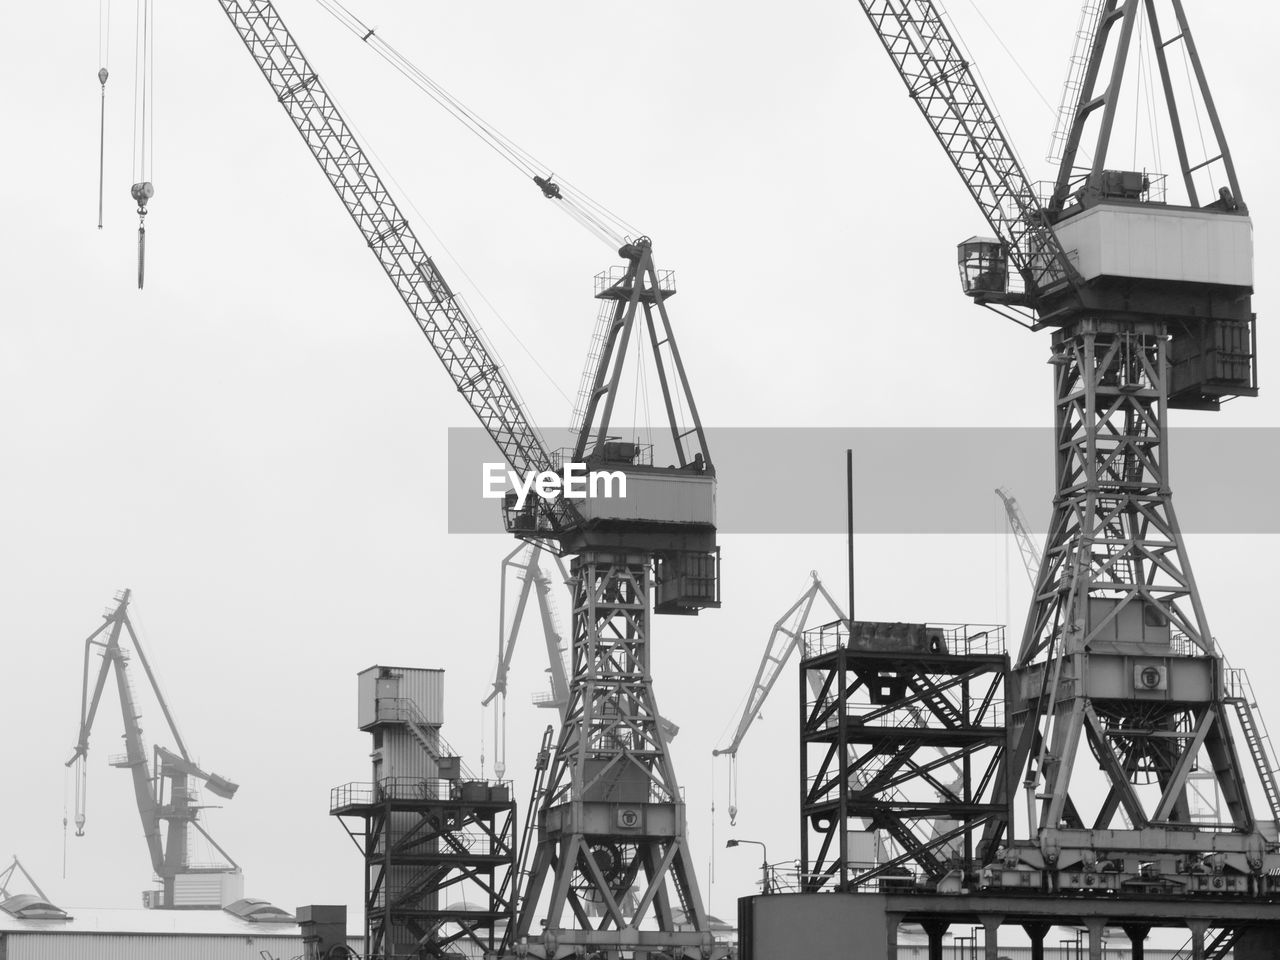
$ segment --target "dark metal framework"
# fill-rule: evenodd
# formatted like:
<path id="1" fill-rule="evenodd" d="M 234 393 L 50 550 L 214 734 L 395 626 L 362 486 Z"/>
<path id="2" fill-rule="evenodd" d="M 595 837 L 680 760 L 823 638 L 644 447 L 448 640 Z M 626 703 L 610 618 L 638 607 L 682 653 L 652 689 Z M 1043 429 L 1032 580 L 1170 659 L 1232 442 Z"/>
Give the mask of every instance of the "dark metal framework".
<path id="1" fill-rule="evenodd" d="M 918 624 L 885 624 L 838 621 L 805 633 L 800 675 L 801 839 L 802 885 L 807 891 L 868 889 L 896 882 L 937 884 L 955 870 L 968 877 L 974 867 L 976 840 L 985 822 L 1004 813 L 1005 801 L 992 789 L 1006 741 L 1004 706 L 1008 661 L 1001 627 L 928 627 Z M 858 863 L 849 847 L 850 831 L 872 831 L 884 841 L 874 856 Z"/>
<path id="2" fill-rule="evenodd" d="M 332 790 L 330 808 L 363 853 L 366 865 L 364 903 L 368 960 L 389 960 L 394 957 L 422 958 L 449 955 L 451 951 L 477 949 L 487 955 L 496 954 L 504 932 L 515 924 L 516 807 L 508 783 L 387 778 L 376 783 L 352 783 Z"/>

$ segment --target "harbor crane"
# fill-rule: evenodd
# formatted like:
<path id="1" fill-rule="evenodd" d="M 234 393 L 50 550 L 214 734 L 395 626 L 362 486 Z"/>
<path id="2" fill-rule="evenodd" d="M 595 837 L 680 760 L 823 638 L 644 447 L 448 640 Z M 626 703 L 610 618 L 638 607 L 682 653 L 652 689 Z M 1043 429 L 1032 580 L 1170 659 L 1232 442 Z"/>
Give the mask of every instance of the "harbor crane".
<path id="1" fill-rule="evenodd" d="M 1036 586 L 1036 578 L 1040 563 L 1040 550 L 1035 544 L 1027 527 L 1026 520 L 1016 499 L 1006 488 L 1001 487 L 994 490 L 1004 506 L 1010 527 L 1018 547 L 1024 569 L 1032 587 Z"/>
<path id="2" fill-rule="evenodd" d="M 1169 490 L 1167 410 L 1216 411 L 1227 399 L 1257 395 L 1251 220 L 1181 0 L 1107 0 L 1092 6 L 1085 66 L 1074 74 L 1076 95 L 1053 186 L 1042 194 L 1027 175 L 938 4 L 927 0 L 862 0 L 863 9 L 907 88 L 995 235 L 966 239 L 957 250 L 963 291 L 976 303 L 1049 337 L 1054 389 L 1055 491 L 1049 531 L 1008 688 L 1008 745 L 991 793 L 1006 811 L 986 820 L 981 858 L 996 865 L 994 880 L 1030 870 L 1048 892 L 1066 889 L 1099 864 L 1121 865 L 1116 889 L 1260 892 L 1280 859 L 1260 828 L 1231 729 L 1225 668 L 1192 572 Z M 1128 65 L 1142 44 L 1159 80 L 1150 84 L 1152 100 L 1163 97 L 1161 136 L 1174 144 L 1177 169 L 1172 177 L 1110 166 Z M 1192 820 L 1187 779 L 1198 766 L 1213 772 L 1229 821 L 1211 832 Z M 1269 802 L 1275 779 L 1260 743 L 1245 729 L 1246 744 Z M 1194 146 L 1184 129 L 1195 117 L 1204 135 Z M 1085 784 L 1093 767 L 1101 770 L 1101 784 Z"/>
<path id="3" fill-rule="evenodd" d="M 815 571 L 810 571 L 810 584 L 800 596 L 778 619 L 774 624 L 733 736 L 727 745 L 712 751 L 713 756 L 728 756 L 730 765 L 730 800 L 728 810 L 731 826 L 736 824 L 738 809 L 737 772 L 737 753 L 748 731 L 759 716 L 765 702 L 786 665 L 794 654 L 809 621 L 815 601 L 822 598 L 838 620 L 846 620 L 846 617 Z M 821 695 L 820 685 L 814 677 L 806 677 L 812 693 L 816 698 Z"/>
<path id="4" fill-rule="evenodd" d="M 220 5 L 458 390 L 516 475 L 555 473 L 568 463 L 625 475 L 627 496 L 507 500 L 503 512 L 509 533 L 572 556 L 573 620 L 568 702 L 537 812 L 538 836 L 516 929 L 506 935 L 535 957 L 557 958 L 621 949 L 642 956 L 709 958 L 724 954 L 714 943 L 686 838 L 685 808 L 655 703 L 650 665 L 651 614 L 693 615 L 720 604 L 715 518 L 715 470 L 665 306 L 676 291 L 674 276 L 655 267 L 652 240 L 639 235 L 618 248 L 624 264 L 596 277 L 595 296 L 610 308 L 575 446 L 567 456 L 551 454 L 471 318 L 419 240 L 270 0 L 219 0 Z M 619 440 L 610 429 L 629 344 L 639 346 L 646 333 L 670 431 L 671 463 L 654 462 L 653 446 Z M 625 917 L 619 901 L 638 879 L 642 890 L 634 916 Z M 605 905 L 598 921 L 587 917 L 587 901 Z"/>
<path id="5" fill-rule="evenodd" d="M 86 823 L 86 766 L 90 736 L 108 676 L 114 671 L 124 726 L 125 754 L 110 758 L 111 765 L 129 770 L 151 863 L 161 889 L 143 895 L 148 907 L 223 906 L 223 900 L 240 899 L 241 892 L 219 891 L 218 903 L 209 901 L 203 880 L 230 881 L 235 889 L 241 883 L 239 867 L 202 826 L 194 786 L 201 783 L 214 796 L 231 800 L 239 786 L 219 774 L 205 772 L 192 760 L 127 613 L 132 593 L 127 589 L 117 595 L 115 606 L 104 614 L 104 622 L 85 641 L 81 718 L 78 741 L 66 766 L 75 766 L 75 835 L 83 836 Z M 121 634 L 126 631 L 158 703 L 178 752 L 156 745 L 153 758 L 148 756 L 137 702 L 128 668 L 131 654 L 121 643 Z M 201 834 L 226 861 L 226 866 L 195 866 L 190 861 L 190 829 Z M 89 683 L 95 648 L 100 648 L 101 662 L 91 694 Z"/>

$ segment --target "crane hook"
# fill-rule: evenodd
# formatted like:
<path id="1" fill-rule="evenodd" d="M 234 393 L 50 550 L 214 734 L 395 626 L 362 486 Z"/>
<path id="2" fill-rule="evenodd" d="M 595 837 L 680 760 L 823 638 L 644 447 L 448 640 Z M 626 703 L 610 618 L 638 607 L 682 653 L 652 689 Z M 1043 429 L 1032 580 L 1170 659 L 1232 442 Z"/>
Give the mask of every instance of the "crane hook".
<path id="1" fill-rule="evenodd" d="M 138 289 L 142 289 L 144 285 L 145 259 L 145 217 L 147 213 L 146 205 L 148 201 L 155 193 L 153 184 L 149 180 L 133 184 L 130 194 L 138 205 L 137 210 L 139 216 L 137 273 Z"/>

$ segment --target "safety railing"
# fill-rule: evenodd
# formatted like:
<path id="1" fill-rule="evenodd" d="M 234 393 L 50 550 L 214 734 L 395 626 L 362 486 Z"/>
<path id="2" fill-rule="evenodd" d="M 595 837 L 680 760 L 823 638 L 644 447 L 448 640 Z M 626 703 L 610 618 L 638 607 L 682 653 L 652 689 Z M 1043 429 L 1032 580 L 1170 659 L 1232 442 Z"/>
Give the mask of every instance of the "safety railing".
<path id="1" fill-rule="evenodd" d="M 930 623 L 921 625 L 911 624 L 883 624 L 887 627 L 901 626 L 905 628 L 924 627 L 926 631 L 940 631 L 941 644 L 935 649 L 920 649 L 921 654 L 943 653 L 958 656 L 1002 655 L 1006 652 L 1004 627 L 999 625 L 960 623 Z M 802 635 L 805 659 L 849 648 L 849 624 L 841 619 L 805 631 Z M 913 648 L 904 641 L 901 652 L 913 652 Z M 855 625 L 863 622 L 855 620 Z"/>
<path id="2" fill-rule="evenodd" d="M 629 267 L 622 265 L 615 265 L 610 268 L 596 275 L 594 279 L 594 291 L 596 296 L 611 290 L 628 277 Z M 656 273 L 659 290 L 664 293 L 673 294 L 676 290 L 676 284 L 673 270 L 658 270 Z"/>
<path id="3" fill-rule="evenodd" d="M 512 797 L 512 782 L 508 780 L 455 780 L 412 778 L 385 778 L 372 782 L 351 782 L 332 788 L 330 794 L 330 811 L 355 806 L 370 805 L 390 800 L 446 800 L 506 802 Z"/>

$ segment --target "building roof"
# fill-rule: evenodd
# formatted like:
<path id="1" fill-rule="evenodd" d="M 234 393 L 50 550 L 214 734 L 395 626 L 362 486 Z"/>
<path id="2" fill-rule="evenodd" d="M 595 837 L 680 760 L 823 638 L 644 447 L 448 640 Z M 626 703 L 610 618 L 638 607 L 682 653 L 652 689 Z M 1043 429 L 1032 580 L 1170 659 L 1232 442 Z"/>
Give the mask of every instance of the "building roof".
<path id="1" fill-rule="evenodd" d="M 186 910 L 102 908 L 68 908 L 63 919 L 44 919 L 16 916 L 6 910 L 0 910 L 0 933 L 34 932 L 90 934 L 133 934 L 227 936 L 300 936 L 297 925 L 292 922 L 264 922 L 246 919 L 223 910 L 195 909 Z M 364 931 L 357 931 L 349 935 L 362 936 Z"/>

